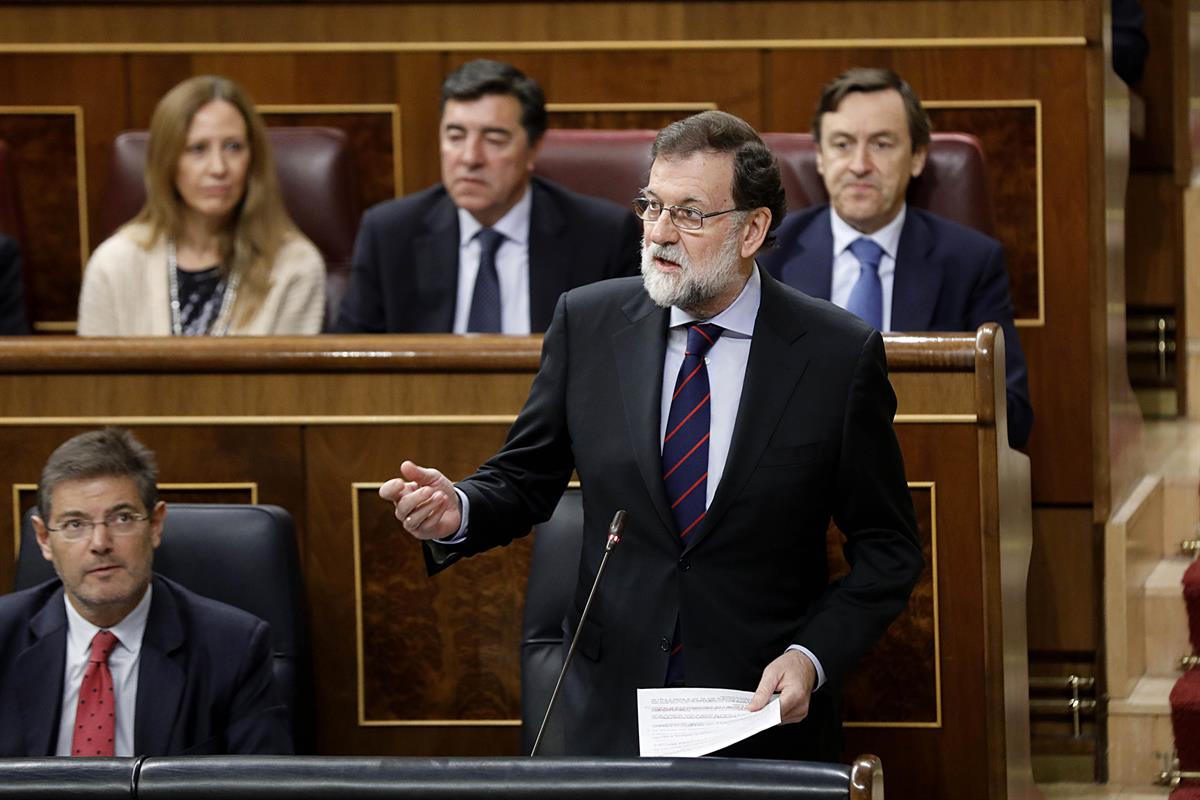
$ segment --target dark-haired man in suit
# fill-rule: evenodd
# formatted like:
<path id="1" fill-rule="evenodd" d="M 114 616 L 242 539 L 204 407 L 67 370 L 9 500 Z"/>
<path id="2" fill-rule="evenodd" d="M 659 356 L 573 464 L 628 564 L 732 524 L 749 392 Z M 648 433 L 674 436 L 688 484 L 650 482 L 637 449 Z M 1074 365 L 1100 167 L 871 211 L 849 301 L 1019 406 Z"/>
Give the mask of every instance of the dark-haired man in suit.
<path id="1" fill-rule="evenodd" d="M 789 214 L 779 230 L 779 248 L 762 259 L 763 267 L 789 285 L 853 311 L 880 331 L 974 331 L 985 322 L 998 322 L 1004 330 L 1008 437 L 1012 447 L 1024 446 L 1034 424 L 1023 353 L 1015 322 L 1001 243 L 981 233 L 906 204 L 905 193 L 910 180 L 923 172 L 930 135 L 930 120 L 912 88 L 891 70 L 858 68 L 843 73 L 824 87 L 813 122 L 813 135 L 818 147 L 817 163 L 831 203 Z"/>
<path id="2" fill-rule="evenodd" d="M 265 622 L 245 612 L 198 595 L 152 572 L 153 554 L 161 539 L 167 505 L 157 499 L 157 470 L 153 454 L 127 431 L 112 428 L 78 435 L 54 450 L 39 481 L 39 513 L 32 521 L 44 557 L 52 562 L 59 578 L 0 598 L 0 756 L 135 756 L 227 754 L 290 754 L 292 746 L 287 710 L 275 694 L 269 630 Z"/>
<path id="3" fill-rule="evenodd" d="M 848 671 L 903 608 L 922 568 L 915 518 L 892 421 L 895 407 L 880 334 L 849 313 L 785 287 L 754 264 L 783 214 L 785 200 L 778 164 L 755 130 L 734 116 L 712 110 L 666 126 L 656 137 L 648 183 L 637 203 L 643 223 L 642 277 L 600 282 L 563 295 L 544 339 L 541 369 L 503 448 L 474 475 L 455 485 L 436 470 L 403 461 L 401 475 L 380 487 L 407 532 L 425 541 L 431 572 L 527 533 L 532 525 L 549 517 L 575 470 L 581 482 L 585 522 L 577 590 L 564 622 L 568 637 L 580 628 L 581 611 L 606 546 L 608 524 L 616 508 L 628 511 L 626 533 L 585 624 L 563 694 L 567 749 L 578 755 L 637 755 L 636 689 L 679 685 L 757 690 L 750 710 L 758 710 L 778 691 L 784 723 L 722 752 L 728 755 L 825 760 L 841 758 L 838 690 Z M 832 585 L 826 569 L 826 535 L 831 518 L 845 535 L 851 572 Z"/>
<path id="4" fill-rule="evenodd" d="M 350 283 L 333 330 L 340 332 L 498 332 L 508 334 L 542 333 L 548 326 L 556 301 L 563 291 L 603 279 L 635 273 L 640 231 L 631 212 L 608 201 L 577 194 L 531 173 L 547 119 L 544 96 L 538 84 L 508 63 L 476 59 L 458 68 L 443 83 L 440 129 L 442 183 L 407 197 L 379 204 L 365 212 L 356 242 Z"/>

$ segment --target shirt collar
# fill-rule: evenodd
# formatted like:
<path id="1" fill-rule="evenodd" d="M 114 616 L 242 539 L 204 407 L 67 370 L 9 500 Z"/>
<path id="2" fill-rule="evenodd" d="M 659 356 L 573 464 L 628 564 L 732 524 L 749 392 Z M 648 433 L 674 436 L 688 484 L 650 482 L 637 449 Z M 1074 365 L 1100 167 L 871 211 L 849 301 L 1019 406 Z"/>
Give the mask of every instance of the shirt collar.
<path id="1" fill-rule="evenodd" d="M 732 334 L 741 338 L 751 338 L 755 322 L 761 301 L 761 278 L 756 262 L 751 273 L 738 297 L 724 310 L 707 321 L 721 326 L 727 334 Z M 695 321 L 699 318 L 673 305 L 670 310 L 670 326 L 675 327 Z"/>
<path id="2" fill-rule="evenodd" d="M 146 627 L 153 589 L 152 585 L 148 585 L 145 593 L 134 609 L 115 625 L 107 629 L 117 637 L 120 645 L 135 655 L 139 652 Z M 72 645 L 80 652 L 86 652 L 96 633 L 101 630 L 82 616 L 74 607 L 64 591 L 64 595 L 68 624 L 68 633 Z"/>
<path id="3" fill-rule="evenodd" d="M 522 246 L 526 246 L 528 240 L 532 205 L 532 193 L 528 183 L 523 194 L 517 202 L 492 228 L 504 235 L 506 239 Z M 468 210 L 457 208 L 460 236 L 460 248 L 468 244 L 484 226 Z"/>
<path id="4" fill-rule="evenodd" d="M 897 259 L 898 245 L 908 206 L 904 204 L 895 218 L 885 226 L 870 234 L 864 234 L 854 228 L 837 214 L 836 210 L 830 207 L 833 238 L 833 250 L 835 257 L 841 255 L 851 243 L 864 236 L 876 242 L 893 261 Z"/>

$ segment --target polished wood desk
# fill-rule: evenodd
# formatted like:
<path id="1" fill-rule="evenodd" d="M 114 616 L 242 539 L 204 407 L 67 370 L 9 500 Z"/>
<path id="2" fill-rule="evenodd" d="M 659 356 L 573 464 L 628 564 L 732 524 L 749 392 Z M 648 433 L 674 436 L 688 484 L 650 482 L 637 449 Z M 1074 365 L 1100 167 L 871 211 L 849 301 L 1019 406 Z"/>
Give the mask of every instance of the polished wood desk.
<path id="1" fill-rule="evenodd" d="M 540 356 L 538 337 L 388 336 L 279 339 L 91 340 L 52 338 L 0 341 L 0 480 L 10 489 L 13 542 L 19 513 L 32 504 L 40 466 L 57 443 L 82 430 L 110 422 L 130 426 L 158 455 L 165 499 L 276 502 L 296 516 L 312 623 L 320 751 L 327 754 L 514 755 L 518 747 L 520 625 L 529 540 L 460 564 L 435 580 L 426 579 L 419 547 L 399 530 L 375 489 L 407 458 L 438 465 L 453 477 L 465 476 L 497 448 L 526 395 Z M 899 797 L 1030 797 L 1024 600 L 1031 531 L 1028 459 L 1006 447 L 1001 345 L 992 327 L 976 335 L 887 336 L 888 360 L 899 399 L 898 430 L 922 533 L 928 568 L 909 608 L 846 688 L 847 753 L 872 752 L 882 755 L 890 787 Z M 12 561 L 0 558 L 0 587 L 11 586 Z M 838 564 L 837 534 L 832 534 L 831 563 Z"/>

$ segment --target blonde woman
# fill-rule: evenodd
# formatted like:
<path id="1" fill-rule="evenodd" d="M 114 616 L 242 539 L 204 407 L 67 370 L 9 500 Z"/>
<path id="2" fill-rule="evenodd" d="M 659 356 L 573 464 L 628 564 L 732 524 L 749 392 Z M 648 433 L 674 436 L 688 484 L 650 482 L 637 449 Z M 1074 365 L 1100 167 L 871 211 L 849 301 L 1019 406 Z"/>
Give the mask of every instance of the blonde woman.
<path id="1" fill-rule="evenodd" d="M 78 330 L 84 336 L 316 334 L 320 331 L 324 314 L 325 268 L 317 248 L 297 230 L 284 209 L 263 122 L 245 92 L 234 82 L 218 76 L 198 76 L 180 83 L 161 99 L 151 119 L 145 175 L 147 199 L 139 214 L 96 249 L 85 271 L 79 305 Z"/>

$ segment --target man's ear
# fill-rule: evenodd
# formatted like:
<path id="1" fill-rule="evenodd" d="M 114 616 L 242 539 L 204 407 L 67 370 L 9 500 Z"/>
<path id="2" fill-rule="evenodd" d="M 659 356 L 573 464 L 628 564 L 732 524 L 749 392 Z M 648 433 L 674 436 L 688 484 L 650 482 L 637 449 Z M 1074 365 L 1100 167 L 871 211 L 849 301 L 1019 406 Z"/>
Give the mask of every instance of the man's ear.
<path id="1" fill-rule="evenodd" d="M 52 552 L 49 541 L 50 537 L 50 531 L 48 531 L 44 522 L 38 515 L 32 515 L 31 520 L 35 533 L 38 545 L 45 560 L 49 561 L 53 561 Z"/>
<path id="2" fill-rule="evenodd" d="M 156 504 L 153 510 L 149 521 L 150 525 L 151 540 L 154 548 L 160 546 L 167 507 L 165 502 L 160 500 Z"/>
<path id="3" fill-rule="evenodd" d="M 928 154 L 928 146 L 923 145 L 913 150 L 913 154 L 911 170 L 911 178 L 917 178 L 922 172 L 926 163 Z"/>
<path id="4" fill-rule="evenodd" d="M 772 220 L 772 212 L 764 206 L 751 211 L 744 222 L 740 243 L 740 257 L 745 258 L 752 258 L 761 248 L 768 234 Z"/>
<path id="5" fill-rule="evenodd" d="M 538 140 L 537 142 L 532 144 L 529 149 L 529 157 L 527 161 L 527 171 L 530 175 L 533 173 L 535 164 L 545 139 L 544 134 Z"/>

